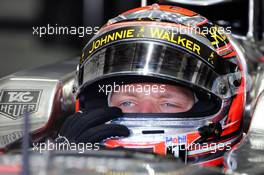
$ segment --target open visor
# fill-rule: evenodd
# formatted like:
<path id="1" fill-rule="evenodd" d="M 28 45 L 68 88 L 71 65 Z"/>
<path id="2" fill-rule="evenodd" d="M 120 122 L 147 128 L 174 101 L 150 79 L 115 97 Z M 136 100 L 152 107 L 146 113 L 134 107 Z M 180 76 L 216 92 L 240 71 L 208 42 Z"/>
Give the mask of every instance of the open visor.
<path id="1" fill-rule="evenodd" d="M 81 88 L 101 79 L 112 77 L 119 77 L 125 75 L 129 80 L 128 75 L 139 76 L 146 76 L 164 79 L 176 82 L 189 86 L 199 87 L 222 98 L 226 98 L 231 96 L 232 92 L 229 92 L 230 86 L 228 82 L 230 78 L 221 76 L 211 68 L 208 64 L 198 57 L 183 50 L 172 46 L 163 44 L 159 42 L 149 40 L 151 41 L 127 41 L 114 44 L 100 50 L 94 54 L 89 58 L 86 59 L 80 72 L 83 75 L 79 81 Z"/>

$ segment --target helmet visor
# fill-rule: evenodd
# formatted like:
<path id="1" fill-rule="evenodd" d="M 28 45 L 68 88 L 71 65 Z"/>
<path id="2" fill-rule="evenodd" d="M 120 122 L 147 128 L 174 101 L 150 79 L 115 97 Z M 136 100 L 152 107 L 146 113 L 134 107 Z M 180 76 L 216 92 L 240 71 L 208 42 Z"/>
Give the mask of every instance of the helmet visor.
<path id="1" fill-rule="evenodd" d="M 81 86 L 90 84 L 96 81 L 104 78 L 128 75 L 150 76 L 170 80 L 188 85 L 189 86 L 197 86 L 216 95 L 221 97 L 225 96 L 229 92 L 223 92 L 221 88 L 224 87 L 228 90 L 228 81 L 226 81 L 205 62 L 201 59 L 181 49 L 167 45 L 154 41 L 129 41 L 127 42 L 119 43 L 102 49 L 87 59 L 83 66 L 83 72 L 82 81 L 80 82 Z"/>

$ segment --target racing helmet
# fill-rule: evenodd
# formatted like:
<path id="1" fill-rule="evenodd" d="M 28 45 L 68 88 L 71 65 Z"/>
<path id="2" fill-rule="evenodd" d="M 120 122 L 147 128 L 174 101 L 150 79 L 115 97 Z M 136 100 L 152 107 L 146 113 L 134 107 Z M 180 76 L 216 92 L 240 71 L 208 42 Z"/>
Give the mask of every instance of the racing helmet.
<path id="1" fill-rule="evenodd" d="M 130 136 L 125 138 L 108 138 L 101 143 L 110 148 L 120 147 L 137 149 L 163 155 L 171 155 L 184 161 L 202 165 L 218 165 L 222 164 L 224 153 L 238 144 L 242 137 L 241 129 L 245 102 L 246 84 L 245 74 L 246 70 L 241 57 L 235 48 L 230 35 L 204 17 L 192 11 L 175 6 L 152 4 L 152 5 L 130 10 L 108 21 L 88 43 L 83 49 L 81 59 L 77 69 L 77 76 L 74 88 L 77 98 L 76 109 L 83 108 L 89 103 L 94 103 L 93 99 L 104 98 L 107 104 L 108 96 L 99 92 L 99 85 L 140 83 L 144 82 L 161 83 L 186 87 L 194 92 L 196 100 L 192 108 L 186 112 L 174 113 L 130 113 L 109 122 L 127 126 L 130 130 Z"/>

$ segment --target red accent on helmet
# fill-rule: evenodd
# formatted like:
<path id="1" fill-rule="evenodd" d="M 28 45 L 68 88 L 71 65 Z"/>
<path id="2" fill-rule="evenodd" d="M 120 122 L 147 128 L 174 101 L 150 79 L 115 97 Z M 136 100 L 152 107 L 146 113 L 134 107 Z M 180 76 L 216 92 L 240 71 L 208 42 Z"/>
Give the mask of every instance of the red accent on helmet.
<path id="1" fill-rule="evenodd" d="M 188 16 L 194 16 L 198 14 L 190 10 L 183 8 L 174 6 L 166 5 L 159 5 L 159 8 L 157 9 L 161 9 L 159 10 L 170 12 L 177 13 Z M 148 10 L 153 9 L 153 6 L 155 7 L 155 5 L 152 6 L 148 6 L 137 8 L 124 12 L 123 15 L 139 11 L 144 10 Z"/>
<path id="2" fill-rule="evenodd" d="M 10 173 L 14 174 L 13 173 L 15 174 L 16 172 L 16 174 L 21 173 L 22 169 L 21 166 L 17 165 L 0 165 L 0 174 L 5 174 Z"/>
<path id="3" fill-rule="evenodd" d="M 224 159 L 223 155 L 222 157 L 219 157 L 215 159 L 206 161 L 201 163 L 197 163 L 197 165 L 211 167 L 215 166 L 219 166 L 223 164 Z"/>
<path id="4" fill-rule="evenodd" d="M 80 102 L 78 98 L 75 102 L 75 112 L 78 112 L 80 109 Z"/>

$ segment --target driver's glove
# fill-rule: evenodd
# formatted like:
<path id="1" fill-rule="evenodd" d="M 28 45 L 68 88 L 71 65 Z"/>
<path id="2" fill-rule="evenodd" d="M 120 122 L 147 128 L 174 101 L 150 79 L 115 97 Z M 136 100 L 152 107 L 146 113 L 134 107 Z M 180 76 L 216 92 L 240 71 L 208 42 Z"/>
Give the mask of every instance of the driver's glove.
<path id="1" fill-rule="evenodd" d="M 80 143 L 99 143 L 104 140 L 109 138 L 118 137 L 125 137 L 129 136 L 129 130 L 126 126 L 115 124 L 105 124 L 109 121 L 116 118 L 122 117 L 123 114 L 120 108 L 114 107 L 100 107 L 102 108 L 90 109 L 89 111 L 83 110 L 85 111 L 80 111 L 67 118 L 63 124 L 58 134 L 67 138 L 69 142 Z"/>

